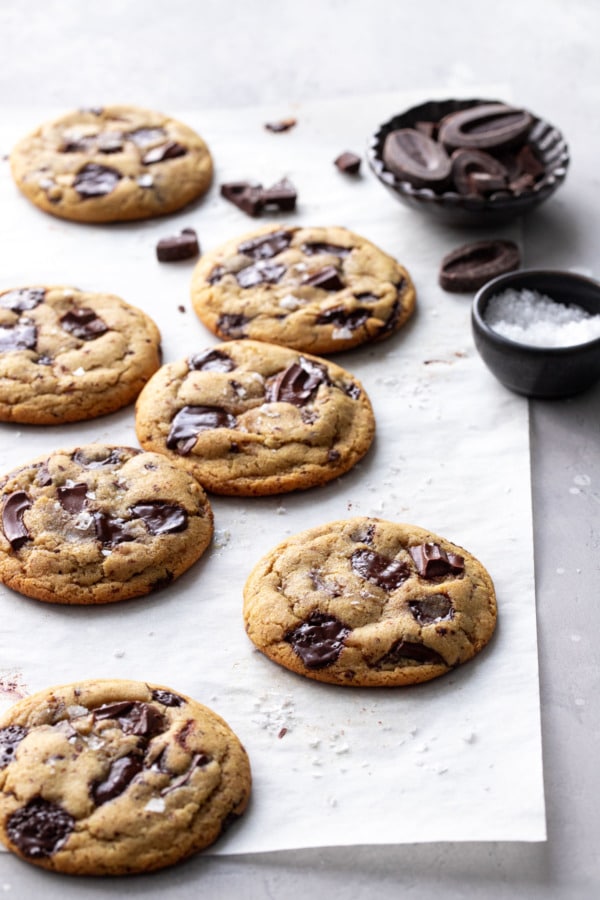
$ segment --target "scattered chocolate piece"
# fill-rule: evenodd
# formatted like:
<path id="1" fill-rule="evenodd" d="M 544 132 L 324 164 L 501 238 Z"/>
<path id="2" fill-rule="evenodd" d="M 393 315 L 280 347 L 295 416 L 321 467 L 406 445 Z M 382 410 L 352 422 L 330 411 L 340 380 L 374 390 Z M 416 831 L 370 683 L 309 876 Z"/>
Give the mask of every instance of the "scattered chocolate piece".
<path id="1" fill-rule="evenodd" d="M 297 119 L 290 117 L 277 121 L 269 122 L 264 125 L 265 129 L 273 133 L 280 133 L 288 131 L 294 127 L 297 123 Z"/>
<path id="2" fill-rule="evenodd" d="M 409 128 L 392 131 L 386 138 L 383 149 L 383 159 L 386 165 L 395 175 L 417 187 L 432 186 L 439 188 L 447 185 L 451 172 L 451 161 L 443 146 L 421 132 Z"/>
<path id="3" fill-rule="evenodd" d="M 75 822 L 72 816 L 59 805 L 46 800 L 40 797 L 35 797 L 24 806 L 18 809 L 8 817 L 6 824 L 7 835 L 13 844 L 26 856 L 33 858 L 43 858 L 51 856 L 62 847 L 73 830 Z"/>
<path id="4" fill-rule="evenodd" d="M 274 207 L 280 211 L 290 211 L 295 209 L 297 197 L 296 190 L 290 181 L 285 178 L 265 190 L 262 185 L 243 181 L 222 184 L 220 188 L 221 195 L 252 217 L 258 217 L 265 208 L 270 208 Z"/>
<path id="5" fill-rule="evenodd" d="M 286 635 L 285 640 L 300 657 L 307 668 L 312 669 L 324 668 L 334 663 L 338 658 L 344 646 L 345 639 L 351 630 L 335 617 L 317 612 L 313 612 L 306 621 Z"/>
<path id="6" fill-rule="evenodd" d="M 356 175 L 359 174 L 361 165 L 361 158 L 357 155 L 349 151 L 345 151 L 337 157 L 334 161 L 335 166 L 342 172 L 346 174 Z"/>
<path id="7" fill-rule="evenodd" d="M 296 208 L 297 194 L 296 190 L 293 185 L 289 180 L 284 178 L 269 188 L 262 190 L 262 197 L 263 207 L 268 209 L 274 207 L 280 211 L 292 211 Z"/>
<path id="8" fill-rule="evenodd" d="M 409 577 L 410 573 L 408 566 L 404 562 L 384 556 L 374 551 L 364 549 L 355 551 L 352 555 L 351 562 L 352 569 L 359 575 L 382 589 L 389 591 L 395 590 Z"/>
<path id="9" fill-rule="evenodd" d="M 428 542 L 421 545 L 410 547 L 409 552 L 421 577 L 430 578 L 452 574 L 460 574 L 464 569 L 464 560 L 462 556 L 446 552 L 438 544 Z"/>
<path id="10" fill-rule="evenodd" d="M 2 525 L 4 533 L 12 548 L 16 551 L 20 549 L 31 537 L 29 532 L 23 521 L 23 514 L 32 506 L 31 501 L 27 494 L 23 491 L 16 491 L 7 497 L 2 510 Z"/>
<path id="11" fill-rule="evenodd" d="M 167 262 L 178 261 L 193 258 L 199 255 L 200 251 L 197 235 L 195 230 L 191 228 L 184 228 L 180 234 L 160 239 L 156 246 L 156 252 L 158 260 L 162 262 Z"/>
<path id="12" fill-rule="evenodd" d="M 439 285 L 448 292 L 470 292 L 478 289 L 494 277 L 518 269 L 521 263 L 520 251 L 517 245 L 511 241 L 501 239 L 480 241 L 458 247 L 443 258 L 439 269 Z"/>

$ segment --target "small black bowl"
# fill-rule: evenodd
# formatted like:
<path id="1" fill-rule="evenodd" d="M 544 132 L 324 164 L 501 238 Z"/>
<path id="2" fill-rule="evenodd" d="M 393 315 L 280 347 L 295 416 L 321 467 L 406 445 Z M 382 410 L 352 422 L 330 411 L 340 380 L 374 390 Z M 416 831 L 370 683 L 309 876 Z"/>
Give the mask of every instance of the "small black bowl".
<path id="1" fill-rule="evenodd" d="M 586 277 L 563 271 L 541 270 L 521 270 L 500 276 L 490 281 L 479 290 L 473 301 L 471 321 L 475 344 L 484 362 L 497 379 L 512 391 L 529 397 L 546 399 L 572 396 L 592 386 L 600 377 L 600 337 L 581 344 L 560 347 L 542 347 L 525 344 L 506 338 L 488 325 L 485 320 L 485 311 L 491 298 L 508 289 L 536 291 L 560 303 L 578 305 L 594 316 L 600 314 L 600 283 Z"/>
<path id="2" fill-rule="evenodd" d="M 417 122 L 437 122 L 446 115 L 482 104 L 503 102 L 497 100 L 467 99 L 441 101 L 433 100 L 411 108 L 383 123 L 371 137 L 367 149 L 367 156 L 370 167 L 383 185 L 397 200 L 446 224 L 464 226 L 497 226 L 529 212 L 552 195 L 565 179 L 569 161 L 568 149 L 560 130 L 533 115 L 534 123 L 528 138 L 545 168 L 545 173 L 533 188 L 515 195 L 503 190 L 488 197 L 466 196 L 453 191 L 436 192 L 428 187 L 416 187 L 402 180 L 388 169 L 383 161 L 383 146 L 389 133 L 402 128 L 413 128 Z"/>

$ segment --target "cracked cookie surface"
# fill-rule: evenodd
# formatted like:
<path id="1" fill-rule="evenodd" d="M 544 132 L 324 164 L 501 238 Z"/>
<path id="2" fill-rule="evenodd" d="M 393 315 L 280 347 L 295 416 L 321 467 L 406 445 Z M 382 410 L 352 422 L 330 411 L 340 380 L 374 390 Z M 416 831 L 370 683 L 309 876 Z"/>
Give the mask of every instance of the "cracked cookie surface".
<path id="1" fill-rule="evenodd" d="M 90 292 L 63 286 L 34 286 L 0 292 L 0 420 L 33 424 L 57 424 L 88 419 L 115 411 L 132 402 L 148 379 L 160 366 L 160 333 L 154 321 L 143 311 L 110 294 Z"/>
<path id="2" fill-rule="evenodd" d="M 224 340 L 247 338 L 279 344 L 314 354 L 330 354 L 389 337 L 405 324 L 415 308 L 415 290 L 409 274 L 397 261 L 368 240 L 341 227 L 267 227 L 230 241 L 201 258 L 193 273 L 191 294 L 194 310 L 207 328 Z"/>
<path id="3" fill-rule="evenodd" d="M 210 492 L 240 496 L 274 494 L 321 485 L 349 470 L 368 450 L 373 440 L 375 425 L 371 404 L 360 382 L 343 368 L 323 359 L 262 342 L 243 340 L 227 342 L 161 368 L 146 385 L 136 403 L 136 426 L 138 439 L 144 448 L 167 454 L 174 463 L 190 470 Z"/>
<path id="4" fill-rule="evenodd" d="M 96 680 L 49 688 L 16 703 L 0 720 L 0 838 L 7 848 L 28 862 L 66 874 L 114 875 L 148 871 L 168 866 L 210 845 L 245 810 L 252 785 L 248 756 L 236 735 L 216 713 L 192 699 L 162 686 L 126 680 Z"/>
<path id="5" fill-rule="evenodd" d="M 187 570 L 204 553 L 212 538 L 213 516 L 206 494 L 196 479 L 159 454 L 143 452 L 133 448 L 93 444 L 54 453 L 17 468 L 0 479 L 0 581 L 22 594 L 43 601 L 70 604 L 107 603 L 140 596 L 167 584 Z"/>
<path id="6" fill-rule="evenodd" d="M 264 557 L 249 574 L 244 590 L 244 621 L 249 638 L 269 658 L 292 671 L 320 681 L 353 686 L 396 686 L 428 681 L 473 658 L 490 640 L 496 624 L 496 600 L 492 580 L 483 565 L 464 549 L 420 527 L 362 516 L 318 526 L 285 540 Z"/>
<path id="7" fill-rule="evenodd" d="M 162 113 L 125 105 L 113 105 L 100 108 L 80 109 L 43 124 L 16 145 L 10 156 L 12 175 L 20 191 L 40 209 L 55 216 L 81 222 L 102 223 L 150 218 L 176 211 L 203 194 L 211 184 L 213 169 L 212 159 L 205 141 L 188 126 Z"/>

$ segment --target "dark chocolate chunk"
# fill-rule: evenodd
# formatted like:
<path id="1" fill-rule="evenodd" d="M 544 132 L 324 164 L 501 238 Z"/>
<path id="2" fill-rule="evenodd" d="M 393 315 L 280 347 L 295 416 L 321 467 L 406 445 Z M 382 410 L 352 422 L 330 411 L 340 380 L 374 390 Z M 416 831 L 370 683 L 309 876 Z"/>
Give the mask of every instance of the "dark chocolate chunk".
<path id="1" fill-rule="evenodd" d="M 166 133 L 161 127 L 153 127 L 149 128 L 143 127 L 128 133 L 126 136 L 139 146 L 144 147 L 151 143 L 164 137 Z"/>
<path id="2" fill-rule="evenodd" d="M 327 291 L 337 291 L 342 290 L 345 286 L 337 270 L 334 266 L 327 266 L 322 269 L 306 276 L 302 280 L 302 284 L 317 287 Z"/>
<path id="3" fill-rule="evenodd" d="M 452 574 L 460 574 L 464 569 L 464 560 L 462 556 L 447 552 L 436 543 L 427 542 L 421 545 L 410 547 L 409 551 L 420 575 L 426 578 L 430 578 Z"/>
<path id="4" fill-rule="evenodd" d="M 439 141 L 451 150 L 458 147 L 497 151 L 518 145 L 524 141 L 533 123 L 531 115 L 526 111 L 499 103 L 481 104 L 449 114 L 440 123 L 438 137 Z"/>
<path id="5" fill-rule="evenodd" d="M 12 548 L 16 551 L 20 549 L 31 537 L 29 532 L 23 521 L 23 513 L 31 507 L 32 503 L 27 494 L 23 491 L 16 491 L 8 496 L 4 504 L 2 511 L 2 525 L 4 533 Z"/>
<path id="6" fill-rule="evenodd" d="M 351 561 L 352 568 L 358 575 L 385 590 L 390 591 L 396 590 L 410 575 L 409 567 L 402 561 L 390 558 L 371 550 L 357 550 L 352 554 Z"/>
<path id="7" fill-rule="evenodd" d="M 288 131 L 297 124 L 297 119 L 290 117 L 277 121 L 269 122 L 265 123 L 264 128 L 274 133 L 280 133 Z"/>
<path id="8" fill-rule="evenodd" d="M 316 317 L 316 324 L 325 324 L 330 325 L 336 328 L 347 328 L 352 331 L 357 329 L 366 323 L 370 317 L 369 312 L 362 309 L 348 310 L 343 307 L 336 307 L 325 310 Z"/>
<path id="9" fill-rule="evenodd" d="M 307 242 L 302 247 L 303 252 L 307 255 L 330 254 L 342 258 L 346 257 L 352 252 L 352 248 L 347 248 L 324 242 L 318 242 Z"/>
<path id="10" fill-rule="evenodd" d="M 220 266 L 215 266 L 212 270 L 207 279 L 210 284 L 214 284 L 221 280 L 226 273 L 225 267 Z"/>
<path id="11" fill-rule="evenodd" d="M 187 455 L 192 449 L 200 432 L 217 428 L 236 428 L 237 422 L 235 417 L 220 407 L 197 406 L 185 406 L 176 413 L 172 420 L 171 426 L 167 440 L 167 447 L 182 455 Z"/>
<path id="12" fill-rule="evenodd" d="M 5 352 L 27 350 L 32 350 L 36 348 L 37 338 L 37 330 L 35 325 L 28 323 L 19 323 L 13 326 L 0 326 L 0 352 Z"/>
<path id="13" fill-rule="evenodd" d="M 342 173 L 354 175 L 359 174 L 361 163 L 361 157 L 350 151 L 345 151 L 334 160 L 335 165 Z"/>
<path id="14" fill-rule="evenodd" d="M 259 215 L 264 206 L 262 195 L 262 187 L 259 185 L 254 185 L 248 182 L 241 181 L 222 184 L 220 187 L 220 194 L 227 200 L 249 215 L 254 217 Z"/>
<path id="15" fill-rule="evenodd" d="M 143 521 L 149 533 L 153 535 L 180 532 L 187 528 L 188 518 L 187 511 L 180 506 L 159 501 L 149 501 L 136 504 L 129 509 L 134 516 L 139 516 Z"/>
<path id="16" fill-rule="evenodd" d="M 434 650 L 421 643 L 399 640 L 394 643 L 386 655 L 379 660 L 378 665 L 383 666 L 393 665 L 404 660 L 409 660 L 421 664 L 447 665 L 442 656 Z"/>
<path id="17" fill-rule="evenodd" d="M 114 517 L 107 513 L 100 511 L 96 511 L 93 515 L 95 530 L 98 539 L 102 544 L 111 546 L 120 543 L 135 540 L 134 536 L 128 533 L 125 529 L 126 521 L 119 517 Z"/>
<path id="18" fill-rule="evenodd" d="M 545 174 L 545 167 L 543 163 L 536 154 L 535 148 L 532 144 L 526 143 L 519 150 L 516 155 L 515 162 L 521 175 L 530 175 L 534 180 Z"/>
<path id="19" fill-rule="evenodd" d="M 245 326 L 251 319 L 241 314 L 222 314 L 219 318 L 217 324 L 217 332 L 231 338 L 241 338 L 245 336 Z"/>
<path id="20" fill-rule="evenodd" d="M 422 625 L 428 625 L 445 619 L 449 619 L 453 618 L 454 611 L 451 601 L 446 595 L 440 594 L 433 594 L 422 598 L 409 601 L 409 607 L 415 619 Z"/>
<path id="21" fill-rule="evenodd" d="M 311 400 L 321 384 L 332 384 L 326 366 L 309 361 L 303 357 L 299 357 L 298 362 L 292 363 L 285 369 L 268 380 L 266 388 L 266 401 L 271 402 L 287 402 L 299 407 L 303 406 Z"/>
<path id="22" fill-rule="evenodd" d="M 113 719 L 117 721 L 125 734 L 132 734 L 149 739 L 164 730 L 165 722 L 162 713 L 150 704 L 139 701 L 119 701 L 103 705 L 93 710 L 94 719 L 98 721 Z"/>
<path id="23" fill-rule="evenodd" d="M 445 256 L 442 260 L 439 273 L 439 284 L 445 290 L 451 292 L 462 292 L 475 291 L 496 276 L 518 269 L 521 262 L 519 247 L 513 242 L 506 240 L 484 240 L 460 246 Z"/>
<path id="24" fill-rule="evenodd" d="M 57 489 L 58 500 L 61 506 L 69 513 L 75 515 L 82 511 L 86 504 L 86 495 L 88 488 L 85 483 L 76 483 L 69 486 L 62 486 Z"/>
<path id="25" fill-rule="evenodd" d="M 288 248 L 292 238 L 292 232 L 283 229 L 268 234 L 247 240 L 238 245 L 238 252 L 250 257 L 254 260 L 267 259 L 271 258 Z"/>
<path id="26" fill-rule="evenodd" d="M 33 859 L 50 857 L 65 844 L 75 825 L 74 819 L 63 807 L 39 797 L 35 797 L 8 817 L 6 824 L 6 829 L 9 839 L 24 855 Z"/>
<path id="27" fill-rule="evenodd" d="M 132 708 L 135 701 L 118 701 L 111 703 L 102 705 L 92 710 L 93 711 L 94 719 L 99 721 L 109 719 L 118 719 L 122 716 L 126 715 Z"/>
<path id="28" fill-rule="evenodd" d="M 470 149 L 457 149 L 452 155 L 452 175 L 457 192 L 466 195 L 470 194 L 485 195 L 495 190 L 500 190 L 507 187 L 508 181 L 508 173 L 506 168 L 501 162 L 482 150 Z M 478 176 L 487 176 L 485 180 Z"/>
<path id="29" fill-rule="evenodd" d="M 143 165 L 150 165 L 171 159 L 180 157 L 187 154 L 188 151 L 186 147 L 175 141 L 168 141 L 168 142 L 152 148 L 145 153 L 141 160 Z"/>
<path id="30" fill-rule="evenodd" d="M 399 178 L 417 187 L 430 186 L 436 188 L 444 187 L 448 182 L 451 171 L 451 161 L 443 146 L 415 129 L 399 129 L 388 134 L 383 147 L 383 160 L 388 169 Z"/>
<path id="31" fill-rule="evenodd" d="M 274 207 L 280 211 L 292 211 L 296 208 L 297 196 L 297 192 L 294 186 L 289 180 L 285 178 L 268 188 L 262 189 L 262 198 L 263 208 L 269 209 Z"/>
<path id="32" fill-rule="evenodd" d="M 79 449 L 72 454 L 72 459 L 80 466 L 86 468 L 97 468 L 106 466 L 119 465 L 122 461 L 122 455 L 118 448 L 112 448 L 105 456 L 97 455 L 93 457 L 88 456 L 83 450 Z"/>
<path id="33" fill-rule="evenodd" d="M 106 195 L 112 192 L 121 178 L 121 173 L 114 168 L 94 163 L 88 163 L 79 170 L 73 182 L 73 186 L 82 199 L 91 198 Z"/>
<path id="34" fill-rule="evenodd" d="M 191 228 L 184 228 L 180 234 L 160 239 L 156 246 L 156 253 L 159 261 L 164 262 L 178 261 L 192 258 L 197 256 L 200 252 L 199 244 L 195 230 Z"/>
<path id="35" fill-rule="evenodd" d="M 109 330 L 106 324 L 92 309 L 84 307 L 75 307 L 60 318 L 60 322 L 63 329 L 78 338 L 86 341 L 95 339 L 105 333 Z"/>
<path id="36" fill-rule="evenodd" d="M 286 635 L 285 639 L 300 658 L 306 667 L 310 669 L 317 669 L 324 668 L 336 662 L 342 651 L 345 639 L 351 630 L 335 617 L 317 612 L 313 612 L 307 620 Z"/>
<path id="37" fill-rule="evenodd" d="M 0 296 L 0 307 L 6 308 L 16 312 L 21 312 L 30 310 L 36 307 L 45 300 L 46 289 L 40 288 L 25 288 L 12 290 L 4 293 Z"/>
<path id="38" fill-rule="evenodd" d="M 143 760 L 137 756 L 124 756 L 112 763 L 106 780 L 93 783 L 91 790 L 92 797 L 97 805 L 101 805 L 123 793 L 135 777 L 143 769 Z"/>
<path id="39" fill-rule="evenodd" d="M 273 284 L 279 282 L 287 270 L 286 265 L 267 262 L 269 261 L 258 260 L 257 262 L 240 270 L 235 276 L 238 283 L 242 288 L 246 289 L 264 283 Z"/>
<path id="40" fill-rule="evenodd" d="M 183 698 L 169 691 L 161 689 L 156 689 L 152 691 L 152 698 L 157 702 L 168 707 L 181 707 L 185 702 Z"/>
<path id="41" fill-rule="evenodd" d="M 97 135 L 85 135 L 74 139 L 66 138 L 60 147 L 60 152 L 67 153 L 79 152 L 88 153 L 95 149 Z"/>
<path id="42" fill-rule="evenodd" d="M 16 725 L 10 725 L 0 730 L 0 769 L 4 768 L 14 760 L 17 747 L 27 734 L 29 729 Z"/>
<path id="43" fill-rule="evenodd" d="M 229 372 L 236 368 L 236 365 L 232 358 L 222 351 L 210 349 L 202 353 L 199 353 L 189 358 L 188 363 L 190 370 L 199 371 L 208 371 Z"/>

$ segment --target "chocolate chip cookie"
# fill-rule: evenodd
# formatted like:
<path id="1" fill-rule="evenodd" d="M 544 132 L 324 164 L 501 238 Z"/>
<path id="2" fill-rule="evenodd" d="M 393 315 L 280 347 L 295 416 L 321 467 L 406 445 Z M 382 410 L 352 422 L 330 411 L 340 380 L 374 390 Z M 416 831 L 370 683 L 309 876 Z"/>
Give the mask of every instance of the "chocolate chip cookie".
<path id="1" fill-rule="evenodd" d="M 245 810 L 252 785 L 248 757 L 238 738 L 221 718 L 205 706 L 169 688 L 135 681 L 97 680 L 50 688 L 18 702 L 0 719 L 0 838 L 7 848 L 30 863 L 61 873 L 87 875 L 118 875 L 149 871 L 168 866 L 212 844 Z"/>
<path id="2" fill-rule="evenodd" d="M 115 411 L 133 401 L 145 383 L 160 365 L 160 333 L 154 321 L 141 310 L 110 294 L 89 292 L 69 287 L 34 286 L 0 292 L 0 420 L 34 424 L 58 424 L 92 418 Z"/>
<path id="3" fill-rule="evenodd" d="M 90 604 L 107 603 L 143 595 L 174 580 L 191 566 L 203 553 L 211 541 L 213 526 L 212 511 L 202 487 L 193 476 L 170 463 L 162 454 L 145 453 L 132 448 L 91 444 L 71 450 L 58 451 L 17 468 L 0 479 L 0 581 L 16 591 L 39 600 L 67 604 Z"/>
<path id="4" fill-rule="evenodd" d="M 145 449 L 167 454 L 172 462 L 189 470 L 211 492 L 240 496 L 276 494 L 323 484 L 349 470 L 366 453 L 373 439 L 375 424 L 371 404 L 361 383 L 344 369 L 328 361 L 265 342 L 246 340 L 227 342 L 161 368 L 141 392 L 136 407 L 137 438 Z"/>
<path id="5" fill-rule="evenodd" d="M 194 310 L 207 328 L 223 339 L 249 338 L 284 345 L 300 351 L 326 355 L 389 337 L 409 319 L 415 306 L 415 290 L 408 272 L 394 259 L 369 241 L 341 227 L 310 228 L 269 226 L 205 254 L 194 270 L 191 292 Z"/>
<path id="6" fill-rule="evenodd" d="M 469 660 L 487 644 L 496 626 L 496 604 L 493 583 L 485 568 L 467 551 L 422 528 L 373 518 L 357 517 L 316 527 L 287 539 L 263 558 L 252 571 L 244 588 L 244 619 L 248 636 L 264 654 L 287 669 L 317 680 L 342 685 L 367 686 L 406 685 L 430 680 Z"/>
<path id="7" fill-rule="evenodd" d="M 80 222 L 102 223 L 150 218 L 176 211 L 204 193 L 210 185 L 213 171 L 212 159 L 205 141 L 188 126 L 162 113 L 125 105 L 114 105 L 101 108 L 80 109 L 44 124 L 19 142 L 10 155 L 12 175 L 21 192 L 40 209 L 55 216 Z"/>

